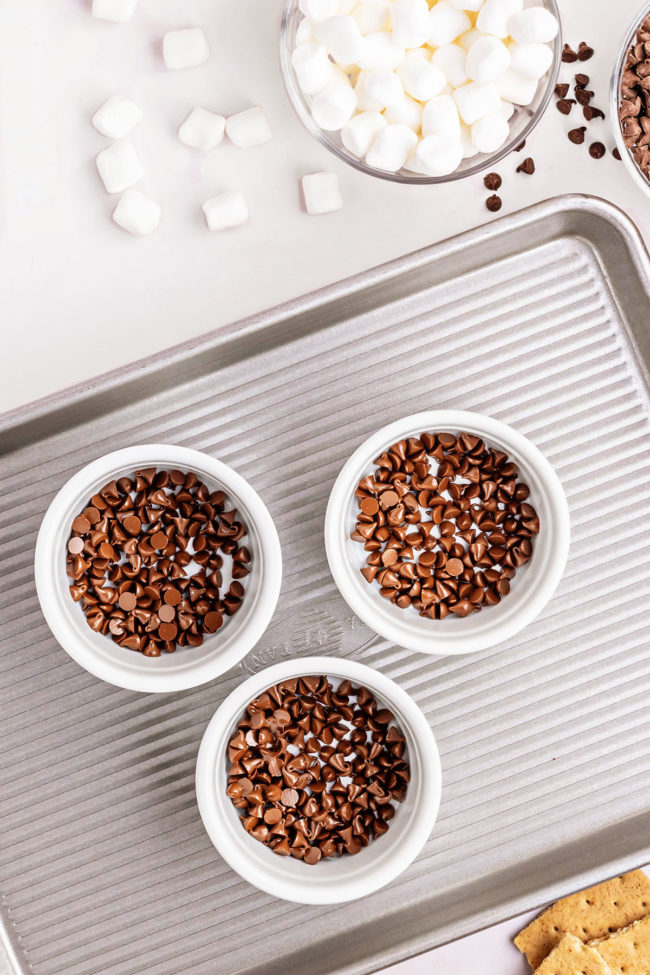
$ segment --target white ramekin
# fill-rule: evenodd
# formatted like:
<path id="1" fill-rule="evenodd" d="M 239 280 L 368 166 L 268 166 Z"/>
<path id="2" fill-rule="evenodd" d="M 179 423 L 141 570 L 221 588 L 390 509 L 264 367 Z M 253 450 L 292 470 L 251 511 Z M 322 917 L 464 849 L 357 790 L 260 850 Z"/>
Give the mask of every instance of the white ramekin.
<path id="1" fill-rule="evenodd" d="M 259 672 L 234 690 L 218 709 L 208 726 L 201 742 L 196 769 L 196 787 L 199 810 L 210 838 L 223 859 L 248 882 L 260 889 L 279 898 L 305 904 L 330 904 L 352 900 L 369 894 L 391 882 L 414 860 L 430 835 L 438 813 L 441 790 L 441 766 L 435 738 L 424 715 L 409 695 L 390 679 L 373 669 L 352 660 L 326 657 L 309 657 L 288 660 Z M 405 800 L 398 804 L 388 832 L 372 842 L 357 855 L 324 859 L 313 867 L 291 857 L 280 856 L 249 835 L 242 826 L 239 813 L 226 794 L 227 776 L 227 745 L 249 702 L 265 690 L 282 680 L 315 674 L 350 680 L 369 689 L 381 704 L 393 711 L 396 722 L 406 737 L 411 777 Z"/>
<path id="2" fill-rule="evenodd" d="M 46 621 L 59 643 L 75 661 L 95 676 L 121 687 L 142 692 L 172 692 L 202 684 L 219 676 L 240 661 L 258 642 L 273 616 L 281 587 L 282 561 L 278 535 L 268 510 L 256 492 L 239 474 L 221 462 L 199 451 L 178 446 L 148 444 L 129 447 L 107 454 L 83 468 L 63 486 L 50 505 L 43 520 L 36 543 L 35 572 L 37 593 Z M 87 624 L 80 605 L 73 601 L 69 592 L 70 581 L 66 573 L 66 547 L 73 519 L 88 504 L 90 497 L 109 481 L 133 473 L 137 468 L 153 467 L 193 471 L 212 490 L 223 489 L 247 526 L 246 543 L 251 552 L 251 571 L 244 581 L 245 595 L 241 609 L 199 647 L 179 647 L 175 653 L 152 658 L 121 647 L 109 638 L 93 631 Z"/>
<path id="3" fill-rule="evenodd" d="M 431 410 L 412 415 L 389 424 L 368 438 L 352 455 L 341 470 L 330 495 L 325 522 L 325 541 L 329 565 L 338 589 L 352 610 L 375 632 L 395 644 L 412 650 L 441 655 L 472 653 L 491 647 L 512 637 L 536 617 L 551 597 L 563 573 L 568 555 L 570 528 L 568 505 L 560 481 L 548 461 L 530 441 L 502 422 L 479 414 L 458 410 Z M 506 452 L 518 467 L 520 477 L 530 488 L 530 502 L 536 509 L 540 519 L 540 534 L 535 538 L 532 559 L 518 570 L 511 584 L 511 591 L 500 603 L 463 618 L 449 616 L 441 621 L 420 617 L 415 609 L 401 610 L 380 595 L 378 585 L 368 585 L 361 573 L 367 554 L 361 544 L 349 539 L 355 523 L 356 505 L 354 492 L 362 476 L 373 469 L 373 460 L 392 444 L 425 431 L 438 432 L 470 432 Z"/>

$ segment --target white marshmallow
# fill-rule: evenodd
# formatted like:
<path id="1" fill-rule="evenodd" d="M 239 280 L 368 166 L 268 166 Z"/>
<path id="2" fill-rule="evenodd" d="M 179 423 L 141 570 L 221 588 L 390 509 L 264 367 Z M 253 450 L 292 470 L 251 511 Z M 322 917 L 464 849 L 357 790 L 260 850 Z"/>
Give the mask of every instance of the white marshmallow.
<path id="1" fill-rule="evenodd" d="M 524 44 L 512 43 L 509 48 L 511 58 L 510 67 L 516 74 L 538 80 L 544 76 L 551 66 L 553 58 L 553 51 L 549 45 L 540 43 Z"/>
<path id="2" fill-rule="evenodd" d="M 315 23 L 337 14 L 339 9 L 339 0 L 299 0 L 299 8 L 306 18 Z"/>
<path id="3" fill-rule="evenodd" d="M 383 0 L 361 0 L 361 2 L 357 3 L 352 10 L 351 14 L 357 24 L 361 33 L 366 35 L 384 30 L 388 20 L 388 4 Z"/>
<path id="4" fill-rule="evenodd" d="M 462 156 L 463 159 L 470 158 L 478 154 L 478 151 L 471 140 L 471 129 L 467 126 L 461 123 L 461 134 Z"/>
<path id="5" fill-rule="evenodd" d="M 425 174 L 439 177 L 447 175 L 457 169 L 462 159 L 462 145 L 460 139 L 453 139 L 439 135 L 431 134 L 422 139 L 415 150 L 415 165 Z"/>
<path id="6" fill-rule="evenodd" d="M 346 84 L 337 79 L 327 85 L 314 97 L 311 107 L 312 115 L 317 125 L 325 131 L 333 131 L 341 129 L 351 118 L 357 106 L 357 97 L 350 84 Z"/>
<path id="7" fill-rule="evenodd" d="M 248 219 L 248 208 L 244 195 L 239 191 L 230 191 L 211 198 L 204 203 L 202 207 L 205 215 L 207 224 L 210 231 L 219 231 L 244 224 Z"/>
<path id="8" fill-rule="evenodd" d="M 515 42 L 522 44 L 543 43 L 550 43 L 556 36 L 559 29 L 558 21 L 549 11 L 542 7 L 531 7 L 511 15 L 508 23 L 509 33 Z"/>
<path id="9" fill-rule="evenodd" d="M 205 151 L 210 151 L 223 141 L 226 120 L 224 116 L 213 113 L 202 107 L 195 107 L 180 127 L 178 135 L 181 142 L 186 145 Z"/>
<path id="10" fill-rule="evenodd" d="M 525 77 L 509 69 L 495 83 L 498 91 L 501 98 L 517 105 L 528 105 L 533 99 L 537 91 L 538 83 L 536 79 Z"/>
<path id="11" fill-rule="evenodd" d="M 471 126 L 471 140 L 479 152 L 486 153 L 493 153 L 503 146 L 507 140 L 510 132 L 510 128 L 507 120 L 502 113 L 499 111 L 480 119 Z"/>
<path id="12" fill-rule="evenodd" d="M 379 68 L 368 72 L 364 79 L 364 87 L 365 93 L 370 103 L 380 109 L 398 105 L 404 96 L 404 90 L 398 75 L 393 71 Z"/>
<path id="13" fill-rule="evenodd" d="M 115 208 L 112 217 L 115 223 L 128 232 L 136 236 L 145 236 L 155 232 L 160 222 L 162 211 L 160 204 L 138 190 L 128 188 Z"/>
<path id="14" fill-rule="evenodd" d="M 474 28 L 463 34 L 456 40 L 456 44 L 458 45 L 467 53 L 473 44 L 480 38 L 484 36 L 482 32 Z"/>
<path id="15" fill-rule="evenodd" d="M 342 65 L 356 64 L 362 53 L 364 45 L 364 39 L 354 19 L 349 15 L 340 14 L 326 19 L 317 24 L 315 28 L 316 38 L 327 50 L 334 59 Z"/>
<path id="16" fill-rule="evenodd" d="M 405 57 L 405 49 L 395 43 L 390 32 L 376 32 L 366 35 L 364 48 L 357 62 L 361 70 L 372 70 L 376 68 L 383 68 L 391 70 L 395 70 Z"/>
<path id="17" fill-rule="evenodd" d="M 132 17 L 136 8 L 137 0 L 93 0 L 92 7 L 92 15 L 96 18 L 119 23 L 127 23 Z"/>
<path id="18" fill-rule="evenodd" d="M 418 142 L 418 137 L 409 127 L 397 124 L 388 124 L 384 129 L 380 130 L 369 151 L 366 156 L 366 161 L 369 166 L 383 171 L 394 172 L 402 168 L 408 157 Z"/>
<path id="19" fill-rule="evenodd" d="M 227 118 L 225 124 L 225 130 L 231 142 L 239 148 L 249 148 L 261 145 L 271 140 L 272 136 L 271 129 L 263 109 L 259 105 L 249 109 L 233 115 Z"/>
<path id="20" fill-rule="evenodd" d="M 122 192 L 140 180 L 145 175 L 139 156 L 131 143 L 124 141 L 119 141 L 101 151 L 96 158 L 96 163 L 98 171 L 106 189 L 110 193 Z"/>
<path id="21" fill-rule="evenodd" d="M 477 15 L 476 27 L 479 31 L 490 34 L 502 39 L 509 36 L 509 20 L 511 16 L 521 10 L 523 6 L 523 0 L 486 0 Z"/>
<path id="22" fill-rule="evenodd" d="M 320 44 L 310 42 L 297 47 L 292 53 L 292 64 L 296 73 L 297 81 L 303 93 L 310 95 L 315 94 L 323 88 L 331 79 L 334 67 L 324 46 Z"/>
<path id="23" fill-rule="evenodd" d="M 327 172 L 317 172 L 302 177 L 302 188 L 305 205 L 307 212 L 312 215 L 321 215 L 342 209 L 343 203 L 339 185 L 338 177 L 335 173 Z"/>
<path id="24" fill-rule="evenodd" d="M 506 100 L 502 100 L 501 105 L 499 110 L 508 121 L 512 116 L 514 114 L 515 108 L 514 104 Z"/>
<path id="25" fill-rule="evenodd" d="M 450 0 L 451 4 L 457 9 L 473 12 L 477 12 L 483 4 L 484 0 Z"/>
<path id="26" fill-rule="evenodd" d="M 419 133 L 422 122 L 423 108 L 420 102 L 405 94 L 402 99 L 398 104 L 386 108 L 384 114 L 386 121 L 390 124 L 398 124 L 405 125 L 412 129 L 415 133 Z"/>
<path id="27" fill-rule="evenodd" d="M 458 37 L 470 29 L 472 25 L 468 15 L 463 11 L 453 7 L 449 0 L 440 0 L 431 8 L 429 16 L 429 45 L 438 47 L 452 43 Z"/>
<path id="28" fill-rule="evenodd" d="M 457 142 L 460 138 L 460 121 L 458 109 L 451 95 L 443 94 L 429 101 L 424 107 L 422 121 L 422 132 L 424 136 L 433 135 L 441 136 Z"/>
<path id="29" fill-rule="evenodd" d="M 171 31 L 165 34 L 163 38 L 163 56 L 166 66 L 171 70 L 185 69 L 197 66 L 205 62 L 209 57 L 210 53 L 206 37 L 202 29 L 197 27 Z"/>
<path id="30" fill-rule="evenodd" d="M 432 60 L 432 64 L 439 68 L 445 76 L 448 83 L 452 88 L 461 87 L 469 80 L 466 71 L 466 52 L 457 44 L 449 44 L 439 48 L 433 53 Z"/>
<path id="31" fill-rule="evenodd" d="M 92 123 L 97 130 L 106 137 L 113 139 L 120 139 L 124 137 L 139 123 L 143 114 L 141 109 L 130 99 L 119 93 L 112 96 L 97 110 L 92 119 Z"/>
<path id="32" fill-rule="evenodd" d="M 300 22 L 296 30 L 295 41 L 297 48 L 304 44 L 310 43 L 315 41 L 314 26 L 308 18 L 304 17 Z"/>
<path id="33" fill-rule="evenodd" d="M 390 14 L 393 38 L 396 43 L 407 48 L 418 48 L 427 42 L 430 30 L 429 17 L 429 8 L 427 0 L 394 0 L 390 9 Z"/>
<path id="34" fill-rule="evenodd" d="M 473 80 L 481 82 L 489 82 L 494 81 L 503 74 L 509 65 L 511 57 L 508 49 L 502 41 L 492 35 L 486 35 L 476 40 L 467 53 L 466 67 L 468 76 Z"/>
<path id="35" fill-rule="evenodd" d="M 500 106 L 500 95 L 495 83 L 471 82 L 453 91 L 453 96 L 460 115 L 465 124 L 470 126 L 480 118 L 498 111 Z"/>
<path id="36" fill-rule="evenodd" d="M 407 94 L 420 101 L 425 102 L 439 94 L 445 87 L 447 83 L 447 78 L 441 69 L 424 57 L 412 57 L 408 56 L 397 69 L 397 73 Z"/>
<path id="37" fill-rule="evenodd" d="M 342 14 L 351 14 L 352 11 L 356 3 L 356 0 L 339 0 L 339 5 L 338 12 Z"/>
<path id="38" fill-rule="evenodd" d="M 379 111 L 365 111 L 352 117 L 348 123 L 341 129 L 341 137 L 343 144 L 351 153 L 359 158 L 365 157 L 378 133 L 387 123 L 386 118 Z"/>

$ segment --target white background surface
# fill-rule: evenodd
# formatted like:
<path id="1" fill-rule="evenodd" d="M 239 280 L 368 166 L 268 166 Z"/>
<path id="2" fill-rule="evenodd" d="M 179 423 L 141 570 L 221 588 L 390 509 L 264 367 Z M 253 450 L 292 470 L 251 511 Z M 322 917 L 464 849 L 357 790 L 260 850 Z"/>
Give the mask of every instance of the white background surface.
<path id="1" fill-rule="evenodd" d="M 300 127 L 282 88 L 276 48 L 282 0 L 141 0 L 132 24 L 117 27 L 91 19 L 88 0 L 0 0 L 0 324 L 3 340 L 0 410 L 8 409 L 364 269 L 495 218 L 483 207 L 486 194 L 480 177 L 434 188 L 401 186 L 363 176 L 332 157 Z M 585 192 L 607 197 L 627 211 L 650 239 L 650 204 L 611 155 L 598 162 L 566 139 L 567 130 L 583 122 L 577 107 L 567 119 L 551 106 L 523 153 L 501 162 L 503 214 L 560 193 Z M 107 143 L 89 124 L 94 110 L 118 89 L 140 103 L 146 116 L 132 137 L 147 170 L 143 188 L 164 204 L 163 222 L 156 236 L 137 241 L 116 228 L 108 218 L 117 201 L 103 192 L 93 158 Z M 582 69 L 590 75 L 595 104 L 607 111 L 609 76 L 621 37 L 641 5 L 639 0 L 560 0 L 565 40 L 593 44 L 597 56 L 585 65 L 563 65 L 563 79 Z M 521 975 L 527 968 L 509 941 L 523 922 L 510 922 L 391 969 L 391 975 L 466 975 Z M 225 115 L 261 103 L 275 131 L 272 143 L 242 152 L 225 143 L 206 157 L 180 144 L 175 136 L 179 125 L 196 103 Z M 166 29 L 197 24 L 205 27 L 213 54 L 208 64 L 186 72 L 168 72 L 161 63 L 160 38 Z M 342 213 L 311 218 L 301 210 L 298 179 L 320 168 L 338 172 L 345 204 Z M 204 227 L 201 205 L 211 194 L 240 187 L 248 198 L 251 223 L 235 231 L 210 235 Z M 613 146 L 608 121 L 592 123 L 587 136 Z M 514 174 L 515 167 L 527 153 L 534 156 L 538 172 L 532 177 Z"/>

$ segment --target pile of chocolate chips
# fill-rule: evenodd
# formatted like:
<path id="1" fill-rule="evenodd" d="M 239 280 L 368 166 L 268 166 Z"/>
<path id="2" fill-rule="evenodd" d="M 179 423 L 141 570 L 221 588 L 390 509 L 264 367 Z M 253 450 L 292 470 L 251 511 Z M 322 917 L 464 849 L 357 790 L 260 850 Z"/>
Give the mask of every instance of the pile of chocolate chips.
<path id="1" fill-rule="evenodd" d="M 428 433 L 397 442 L 373 462 L 376 469 L 361 479 L 355 492 L 358 504 L 357 522 L 351 536 L 369 553 L 361 572 L 368 583 L 378 583 L 381 595 L 402 609 L 415 608 L 423 618 L 443 619 L 451 613 L 461 618 L 497 603 L 510 591 L 510 582 L 518 569 L 532 557 L 533 538 L 541 527 L 535 510 L 528 502 L 530 489 L 518 479 L 517 467 L 504 452 L 487 446 L 480 438 L 470 433 Z"/>
<path id="2" fill-rule="evenodd" d="M 619 120 L 624 141 L 639 168 L 646 178 L 650 178 L 650 16 L 641 25 L 637 31 L 635 41 L 628 51 L 621 83 L 619 110 Z"/>
<path id="3" fill-rule="evenodd" d="M 87 506 L 73 519 L 66 564 L 72 598 L 81 603 L 88 625 L 126 648 L 156 658 L 163 651 L 174 652 L 177 645 L 196 647 L 223 625 L 224 615 L 232 616 L 240 607 L 245 591 L 239 580 L 249 574 L 250 553 L 240 544 L 247 531 L 234 509 L 226 510 L 228 500 L 224 491 L 210 491 L 193 472 L 147 468 L 106 484 L 89 501 Z M 232 582 L 227 592 L 222 596 L 224 555 L 232 558 Z"/>
<path id="4" fill-rule="evenodd" d="M 336 688 L 326 676 L 308 676 L 286 680 L 272 687 L 250 703 L 228 745 L 227 754 L 230 763 L 226 793 L 240 813 L 242 825 L 250 835 L 280 855 L 290 855 L 313 866 L 324 857 L 358 853 L 372 841 L 386 832 L 395 813 L 394 803 L 404 800 L 409 782 L 409 766 L 405 756 L 405 737 L 393 723 L 393 712 L 380 706 L 371 692 L 344 679 Z"/>

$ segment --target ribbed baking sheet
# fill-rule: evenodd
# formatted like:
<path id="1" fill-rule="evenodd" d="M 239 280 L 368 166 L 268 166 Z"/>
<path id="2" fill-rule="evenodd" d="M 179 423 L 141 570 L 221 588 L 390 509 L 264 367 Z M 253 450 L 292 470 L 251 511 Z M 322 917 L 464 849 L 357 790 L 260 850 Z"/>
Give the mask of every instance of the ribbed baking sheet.
<path id="1" fill-rule="evenodd" d="M 650 860 L 650 514 L 648 393 L 643 362 L 650 359 L 648 276 L 645 253 L 631 224 L 609 204 L 581 196 L 545 203 L 205 338 L 0 420 L 1 439 L 0 878 L 6 935 L 17 972 L 39 975 L 191 975 L 363 973 L 527 908 L 580 884 Z M 182 443 L 214 454 L 246 476 L 266 501 L 279 528 L 285 564 L 283 591 L 272 626 L 254 652 L 228 676 L 199 690 L 167 696 L 143 696 L 105 685 L 78 668 L 56 644 L 43 621 L 34 592 L 32 557 L 38 524 L 52 496 L 75 469 L 109 449 L 145 441 Z M 426 849 L 393 886 L 352 905 L 321 908 L 295 906 L 258 893 L 229 870 L 209 843 L 196 808 L 192 777 L 200 736 L 219 702 L 246 674 L 279 659 L 315 651 L 354 656 L 394 677 L 424 708 L 440 744 L 444 775 L 441 815 Z M 558 591 L 540 618 L 515 639 L 494 650 L 459 658 L 433 658 L 387 646 L 351 615 L 329 576 L 322 536 L 326 500 L 334 478 L 351 450 L 378 426 L 427 407 L 457 407 L 485 412 L 513 425 L 539 445 L 559 472 L 570 502 L 573 532 L 569 564 Z"/>

